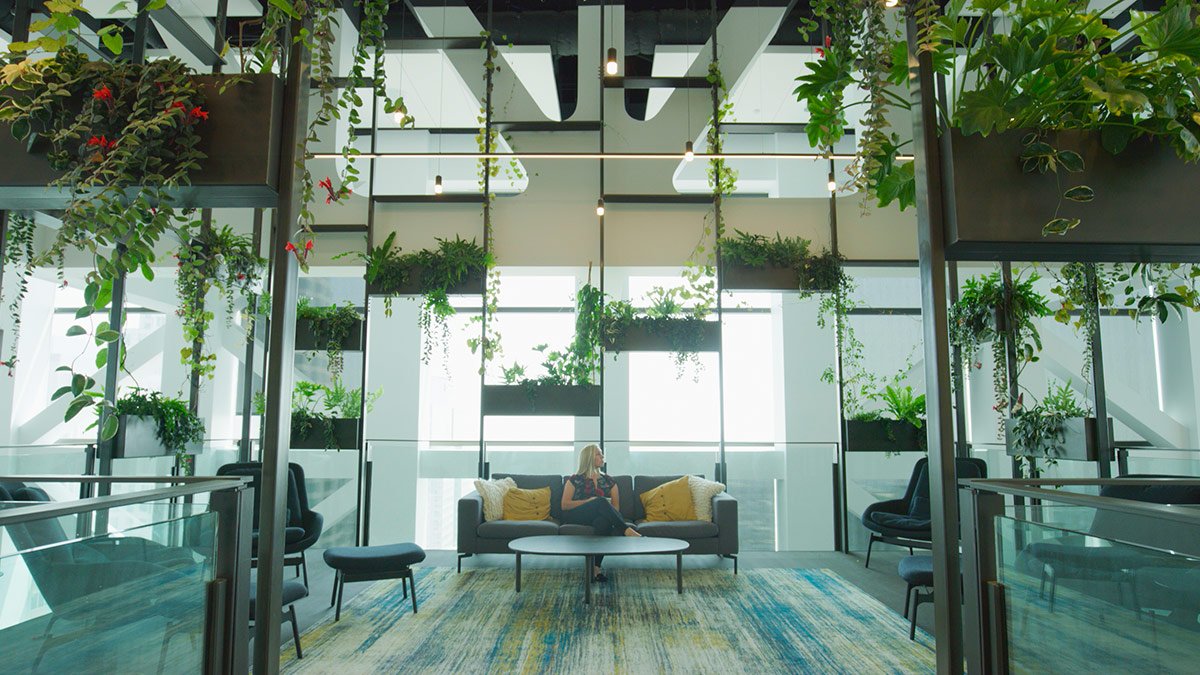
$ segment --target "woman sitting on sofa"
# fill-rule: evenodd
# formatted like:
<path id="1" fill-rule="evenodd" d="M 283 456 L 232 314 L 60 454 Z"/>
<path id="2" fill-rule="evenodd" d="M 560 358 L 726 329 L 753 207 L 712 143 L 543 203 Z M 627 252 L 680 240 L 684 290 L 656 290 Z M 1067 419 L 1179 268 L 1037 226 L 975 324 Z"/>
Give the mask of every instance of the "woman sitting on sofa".
<path id="1" fill-rule="evenodd" d="M 622 534 L 626 536 L 641 537 L 633 525 L 625 521 L 619 512 L 620 496 L 617 485 L 611 477 L 600 470 L 604 463 L 604 452 L 598 445 L 592 444 L 581 449 L 578 473 L 569 477 L 564 486 L 561 504 L 565 523 L 592 526 L 596 535 L 604 536 Z M 602 555 L 595 557 L 595 581 L 608 581 L 601 569 Z"/>

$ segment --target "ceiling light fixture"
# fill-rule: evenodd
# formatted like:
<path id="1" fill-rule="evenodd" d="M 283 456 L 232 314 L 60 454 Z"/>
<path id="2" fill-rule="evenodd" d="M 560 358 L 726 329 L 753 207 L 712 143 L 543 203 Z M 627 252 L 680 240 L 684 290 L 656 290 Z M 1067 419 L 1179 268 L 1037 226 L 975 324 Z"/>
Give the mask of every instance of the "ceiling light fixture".
<path id="1" fill-rule="evenodd" d="M 441 175 L 437 175 L 435 178 L 434 188 L 434 195 L 441 195 L 443 192 L 443 184 Z"/>
<path id="2" fill-rule="evenodd" d="M 610 47 L 607 51 L 607 59 L 605 65 L 605 73 L 610 76 L 615 76 L 618 72 L 617 51 L 615 47 Z"/>
<path id="3" fill-rule="evenodd" d="M 403 127 L 409 119 L 407 108 L 402 104 L 393 114 L 393 118 L 396 124 Z"/>
<path id="4" fill-rule="evenodd" d="M 893 8 L 899 5 L 899 0 L 884 0 L 884 6 L 887 8 Z"/>
<path id="5" fill-rule="evenodd" d="M 552 160 L 601 160 L 624 161 L 628 160 L 679 161 L 681 154 L 673 152 L 537 152 L 526 151 L 506 152 L 448 152 L 363 152 L 355 155 L 359 159 L 424 160 L 451 159 L 472 161 L 485 159 L 506 161 L 515 159 Z M 719 153 L 696 153 L 696 158 L 704 160 L 737 160 L 741 161 L 826 160 L 852 161 L 859 158 L 855 153 L 838 153 L 832 154 L 808 152 L 756 153 L 723 152 Z M 313 153 L 312 159 L 343 159 L 343 154 L 333 152 Z M 913 154 L 902 154 L 895 157 L 899 161 L 913 161 Z"/>
<path id="6" fill-rule="evenodd" d="M 694 149 L 692 141 L 687 141 L 685 147 L 684 157 L 685 161 L 690 162 L 694 160 L 695 156 Z"/>
<path id="7" fill-rule="evenodd" d="M 605 204 L 603 198 L 597 200 L 596 209 L 596 216 L 605 216 Z"/>

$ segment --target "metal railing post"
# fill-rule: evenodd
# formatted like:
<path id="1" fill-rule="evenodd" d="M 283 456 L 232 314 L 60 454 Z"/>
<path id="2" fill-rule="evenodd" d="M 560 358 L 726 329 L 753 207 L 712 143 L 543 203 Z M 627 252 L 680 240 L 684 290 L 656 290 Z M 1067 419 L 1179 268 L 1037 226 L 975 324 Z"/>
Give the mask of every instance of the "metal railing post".
<path id="1" fill-rule="evenodd" d="M 991 637 L 994 633 L 991 625 L 992 617 L 989 611 L 989 585 L 997 580 L 997 566 L 995 520 L 997 516 L 1003 515 L 1004 497 L 998 494 L 965 488 L 959 489 L 960 531 L 962 550 L 961 564 L 963 587 L 963 653 L 969 673 L 992 673 L 992 652 L 998 646 L 991 643 Z"/>
<path id="2" fill-rule="evenodd" d="M 248 633 L 252 511 L 253 503 L 244 487 L 212 492 L 209 503 L 209 510 L 217 514 L 217 526 L 215 546 L 214 579 L 223 581 L 221 607 L 219 612 L 210 612 L 205 632 L 205 672 L 214 674 L 223 673 L 245 673 L 249 671 L 249 646 Z"/>

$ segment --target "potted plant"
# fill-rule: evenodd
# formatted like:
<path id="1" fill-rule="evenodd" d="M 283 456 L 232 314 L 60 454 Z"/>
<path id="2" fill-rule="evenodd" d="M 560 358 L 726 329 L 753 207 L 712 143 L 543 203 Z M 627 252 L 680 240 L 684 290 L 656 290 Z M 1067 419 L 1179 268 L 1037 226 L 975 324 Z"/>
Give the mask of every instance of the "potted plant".
<path id="1" fill-rule="evenodd" d="M 398 296 L 419 296 L 423 298 L 419 322 L 424 335 L 422 360 L 427 363 L 435 343 L 440 341 L 444 349 L 448 340 L 448 327 L 444 322 L 456 312 L 449 299 L 450 295 L 482 295 L 492 259 L 474 240 L 454 239 L 437 239 L 437 249 L 418 251 L 402 254 L 399 246 L 394 245 L 395 235 L 393 231 L 380 246 L 373 247 L 365 254 L 357 254 L 366 265 L 365 277 L 368 295 L 385 295 L 385 313 L 391 315 L 391 299 Z"/>
<path id="2" fill-rule="evenodd" d="M 896 453 L 910 451 L 926 451 L 927 439 L 924 427 L 926 411 L 925 396 L 914 394 L 911 386 L 888 385 L 874 397 L 884 405 L 884 409 L 859 413 L 846 421 L 847 452 L 883 452 L 889 456 Z"/>
<path id="3" fill-rule="evenodd" d="M 581 287 L 576 295 L 576 317 L 575 336 L 566 351 L 547 351 L 547 344 L 539 345 L 536 349 L 544 355 L 543 366 L 547 374 L 531 380 L 525 376 L 525 368 L 518 363 L 504 369 L 505 385 L 487 385 L 483 387 L 481 403 L 484 415 L 546 415 L 599 416 L 601 404 L 601 389 L 596 383 L 601 364 L 600 333 L 602 326 L 602 293 L 589 283 Z"/>
<path id="4" fill-rule="evenodd" d="M 328 386 L 306 381 L 299 381 L 294 384 L 291 415 L 291 447 L 295 449 L 335 449 L 356 448 L 360 447 L 359 424 L 364 404 L 362 388 L 346 388 L 340 380 L 335 380 Z M 367 393 L 365 408 L 368 413 L 373 409 L 374 402 L 382 395 L 382 389 Z M 254 397 L 255 414 L 265 414 L 265 398 L 261 392 Z"/>
<path id="5" fill-rule="evenodd" d="M 1009 455 L 1023 459 L 1043 459 L 1045 464 L 1053 465 L 1060 459 L 1076 461 L 1097 461 L 1099 457 L 1097 446 L 1100 431 L 1096 419 L 1089 410 L 1080 405 L 1070 387 L 1065 385 L 1049 386 L 1046 396 L 1034 406 L 1026 408 L 1023 403 L 1023 395 L 1014 408 L 1012 415 L 1006 422 L 1006 450 Z M 1107 421 L 1109 439 L 1112 433 L 1112 421 L 1110 417 Z"/>
<path id="6" fill-rule="evenodd" d="M 650 305 L 644 311 L 637 311 L 629 301 L 615 301 L 604 304 L 604 347 L 611 352 L 636 351 L 660 351 L 673 352 L 680 366 L 690 360 L 695 361 L 697 352 L 717 351 L 720 341 L 720 322 L 706 320 L 697 310 L 684 306 L 686 290 L 676 287 L 668 288 L 656 287 L 649 292 Z"/>
<path id="7" fill-rule="evenodd" d="M 842 273 L 840 257 L 826 251 L 818 255 L 809 254 L 809 240 L 797 237 L 784 237 L 777 233 L 773 239 L 764 235 L 753 235 L 734 229 L 734 236 L 721 238 L 721 285 L 723 289 L 748 291 L 759 290 L 799 290 L 810 293 L 832 292 L 837 286 Z"/>
<path id="8" fill-rule="evenodd" d="M 312 306 L 310 298 L 300 297 L 297 307 L 297 321 L 295 341 L 295 349 L 301 351 L 324 351 L 328 357 L 330 374 L 336 379 L 341 376 L 343 365 L 343 351 L 361 351 L 363 347 L 363 319 L 358 309 L 348 302 L 344 305 Z"/>
<path id="9" fill-rule="evenodd" d="M 201 451 L 205 428 L 201 419 L 189 411 L 188 404 L 181 400 L 165 396 L 158 392 L 135 387 L 115 402 L 114 412 L 118 421 L 118 430 L 110 445 L 112 458 L 126 458 L 193 455 Z"/>

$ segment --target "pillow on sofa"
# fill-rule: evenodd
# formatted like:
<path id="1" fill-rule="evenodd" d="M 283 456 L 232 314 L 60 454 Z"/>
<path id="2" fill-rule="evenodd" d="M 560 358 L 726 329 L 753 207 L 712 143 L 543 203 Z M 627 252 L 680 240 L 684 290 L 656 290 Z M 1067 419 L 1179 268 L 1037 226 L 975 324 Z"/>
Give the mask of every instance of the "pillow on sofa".
<path id="1" fill-rule="evenodd" d="M 666 483 L 640 494 L 640 498 L 646 514 L 645 522 L 685 521 L 697 519 L 687 475 Z"/>
<path id="2" fill-rule="evenodd" d="M 544 521 L 550 517 L 550 487 L 535 489 L 523 489 L 513 487 L 506 492 L 503 499 L 503 519 L 513 521 Z"/>
<path id="3" fill-rule="evenodd" d="M 503 503 L 506 492 L 516 487 L 515 481 L 511 478 L 506 478 L 489 481 L 481 480 L 475 480 L 474 485 L 483 500 L 484 522 L 503 519 Z"/>
<path id="4" fill-rule="evenodd" d="M 712 498 L 726 489 L 724 484 L 689 475 L 687 478 L 696 517 L 697 521 L 713 521 L 712 506 Z"/>

